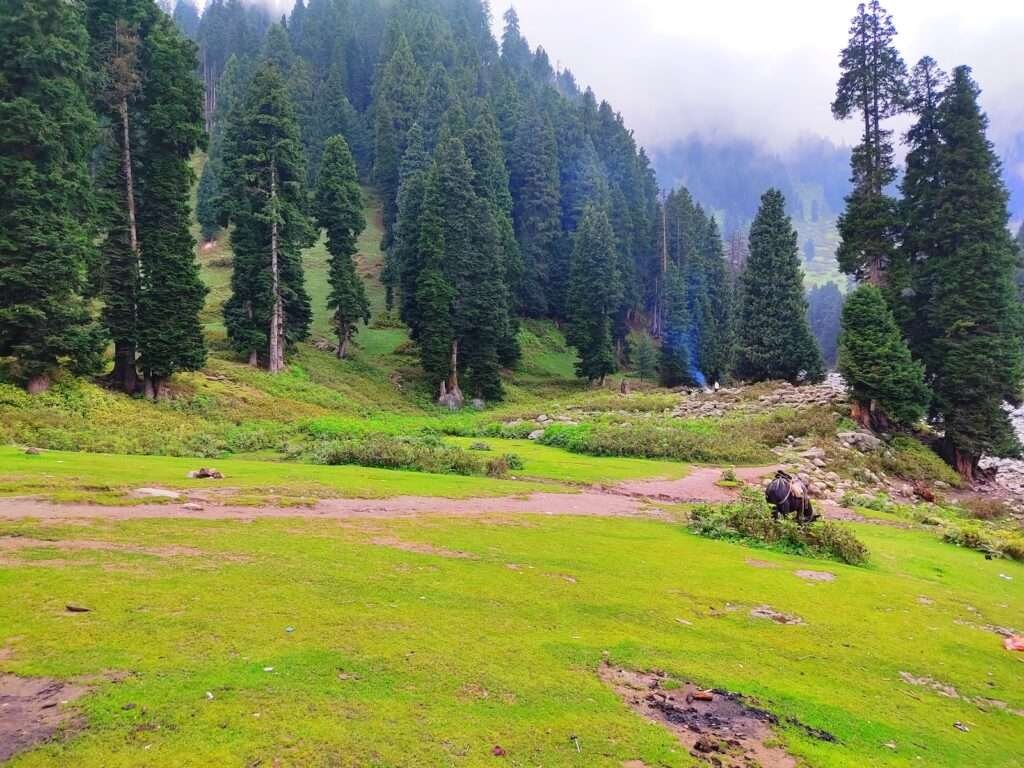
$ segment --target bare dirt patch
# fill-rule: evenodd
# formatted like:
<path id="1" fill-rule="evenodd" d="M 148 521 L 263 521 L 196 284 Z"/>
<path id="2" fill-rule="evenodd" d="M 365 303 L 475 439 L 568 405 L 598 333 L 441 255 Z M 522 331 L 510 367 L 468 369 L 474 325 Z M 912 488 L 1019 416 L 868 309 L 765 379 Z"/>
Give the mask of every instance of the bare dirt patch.
<path id="1" fill-rule="evenodd" d="M 82 722 L 67 705 L 84 695 L 88 690 L 86 686 L 47 678 L 26 678 L 8 674 L 0 674 L 0 762 L 6 761 L 15 755 L 50 740 L 59 734 L 69 735 L 82 728 Z"/>
<path id="2" fill-rule="evenodd" d="M 787 625 L 801 625 L 806 624 L 801 617 L 794 615 L 780 612 L 767 605 L 762 605 L 754 608 L 750 611 L 750 616 L 754 618 L 764 619 L 768 619 L 777 623 Z"/>
<path id="3" fill-rule="evenodd" d="M 814 582 L 833 582 L 836 578 L 835 574 L 828 572 L 808 570 L 800 570 L 795 571 L 795 575 L 804 580 Z"/>
<path id="4" fill-rule="evenodd" d="M 753 558 L 748 558 L 745 562 L 748 566 L 759 569 L 763 569 L 767 570 L 780 568 L 777 564 L 764 560 Z"/>
<path id="5" fill-rule="evenodd" d="M 478 559 L 471 553 L 443 548 L 427 544 L 407 541 L 392 537 L 377 537 L 372 540 L 375 545 L 399 550 L 411 553 L 437 556 L 455 559 Z"/>
<path id="6" fill-rule="evenodd" d="M 964 701 L 975 706 L 984 711 L 997 710 L 1004 711 L 1017 716 L 1024 717 L 1024 710 L 1012 708 L 1004 701 L 982 697 L 973 697 L 961 695 L 954 686 L 927 676 L 915 676 L 906 672 L 900 672 L 900 677 L 903 682 L 909 685 L 931 689 L 940 696 L 951 699 Z"/>
<path id="7" fill-rule="evenodd" d="M 172 545 L 155 547 L 145 547 L 109 542 L 89 540 L 49 540 L 18 536 L 0 536 L 0 552 L 16 552 L 28 549 L 52 549 L 56 551 L 97 551 L 124 552 L 132 554 L 143 554 L 161 558 L 167 558 L 183 556 L 204 556 L 205 552 L 196 548 Z"/>
<path id="8" fill-rule="evenodd" d="M 733 501 L 738 497 L 739 488 L 727 488 L 719 485 L 723 469 L 715 467 L 698 467 L 684 478 L 668 481 L 635 481 L 621 484 L 615 487 L 613 491 L 624 495 L 675 503 L 724 503 Z M 737 479 L 742 484 L 759 484 L 763 478 L 773 475 L 779 467 L 752 467 L 736 468 L 734 472 Z"/>
<path id="9" fill-rule="evenodd" d="M 634 711 L 670 730 L 696 759 L 719 768 L 749 768 L 754 765 L 763 768 L 796 768 L 798 762 L 782 748 L 774 745 L 778 738 L 774 730 L 779 720 L 770 713 L 747 704 L 741 696 L 720 690 L 704 690 L 690 682 L 682 684 L 658 673 L 639 673 L 605 664 L 599 671 L 600 676 Z M 642 766 L 642 762 L 632 761 L 623 765 Z"/>

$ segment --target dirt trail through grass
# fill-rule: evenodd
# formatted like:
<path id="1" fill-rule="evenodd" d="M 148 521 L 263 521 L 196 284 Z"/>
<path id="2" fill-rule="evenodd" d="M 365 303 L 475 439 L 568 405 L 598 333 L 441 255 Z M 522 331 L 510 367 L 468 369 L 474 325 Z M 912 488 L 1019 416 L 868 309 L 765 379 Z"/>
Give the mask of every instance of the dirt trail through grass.
<path id="1" fill-rule="evenodd" d="M 457 499 L 405 496 L 376 500 L 354 499 L 328 499 L 309 506 L 278 507 L 272 506 L 241 506 L 217 503 L 215 496 L 197 492 L 182 504 L 147 504 L 131 506 L 105 506 L 90 504 L 58 504 L 31 498 L 0 499 L 0 519 L 37 518 L 46 519 L 98 518 L 123 520 L 153 518 L 218 519 L 295 518 L 343 519 L 364 518 L 391 518 L 433 515 L 460 517 L 504 513 L 618 517 L 664 517 L 665 513 L 652 504 L 658 503 L 727 502 L 736 498 L 738 490 L 719 486 L 723 468 L 701 467 L 679 480 L 634 481 L 602 489 L 592 489 L 579 493 L 540 493 L 511 497 Z M 735 469 L 736 479 L 754 484 L 774 471 L 774 466 Z"/>

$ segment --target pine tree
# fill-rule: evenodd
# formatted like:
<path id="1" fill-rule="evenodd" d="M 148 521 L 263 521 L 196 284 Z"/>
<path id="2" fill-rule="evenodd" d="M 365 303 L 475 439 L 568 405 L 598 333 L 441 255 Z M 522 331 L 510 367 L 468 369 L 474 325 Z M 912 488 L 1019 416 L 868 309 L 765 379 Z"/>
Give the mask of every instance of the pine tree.
<path id="1" fill-rule="evenodd" d="M 86 54 L 88 43 L 80 5 L 49 0 L 13 0 L 5 6 L 4 23 L 0 25 L 0 81 L 3 85 L 3 98 L 0 102 L 0 342 L 0 357 L 13 357 L 15 376 L 27 383 L 30 393 L 45 390 L 57 365 L 64 363 L 79 371 L 92 371 L 99 363 L 103 340 L 83 299 L 86 265 L 92 257 L 91 202 L 87 165 L 95 133 L 95 120 L 85 95 L 89 72 Z"/>
<path id="2" fill-rule="evenodd" d="M 1017 401 L 1024 365 L 1021 313 L 1014 282 L 1017 259 L 1008 229 L 1007 192 L 1001 178 L 1001 166 L 986 135 L 988 121 L 978 104 L 979 89 L 968 67 L 956 68 L 937 115 L 940 144 L 934 234 L 937 251 L 927 259 L 931 300 L 927 310 L 933 353 L 926 362 L 935 397 L 935 410 L 940 414 L 945 434 L 942 453 L 965 478 L 973 478 L 982 455 L 1019 455 L 1021 448 L 1001 404 Z"/>
<path id="3" fill-rule="evenodd" d="M 838 367 L 848 386 L 853 404 L 854 416 L 861 425 L 870 429 L 885 430 L 892 424 L 911 426 L 923 417 L 931 395 L 924 383 L 924 367 L 912 359 L 910 351 L 900 334 L 899 326 L 880 289 L 866 283 L 852 293 L 847 300 L 842 313 L 842 332 L 839 343 Z"/>
<path id="4" fill-rule="evenodd" d="M 822 352 L 824 362 L 826 366 L 835 367 L 837 360 L 838 341 L 841 328 L 841 320 L 844 298 L 838 286 L 833 280 L 823 285 L 813 287 L 808 293 L 808 322 L 812 332 Z"/>
<path id="5" fill-rule="evenodd" d="M 398 215 L 392 247 L 387 252 L 383 278 L 387 294 L 387 305 L 392 306 L 392 295 L 396 287 L 400 293 L 400 318 L 409 327 L 411 338 L 417 341 L 419 337 L 420 317 L 417 307 L 417 287 L 422 266 L 421 247 L 422 212 L 431 164 L 429 155 L 426 151 L 422 130 L 415 123 L 408 135 L 408 147 L 402 163 L 401 180 L 398 197 Z"/>
<path id="6" fill-rule="evenodd" d="M 474 190 L 479 197 L 487 202 L 497 227 L 501 261 L 506 289 L 506 306 L 515 307 L 516 294 L 522 275 L 522 263 L 518 244 L 515 237 L 512 215 L 513 203 L 509 188 L 509 178 L 497 125 L 485 101 L 480 108 L 480 112 L 472 128 L 466 132 L 464 140 L 466 151 L 474 171 Z M 502 341 L 499 356 L 503 366 L 511 367 L 518 362 L 521 352 L 518 341 L 519 324 L 514 317 L 510 317 L 507 337 Z"/>
<path id="7" fill-rule="evenodd" d="M 340 359 L 346 357 L 348 345 L 357 328 L 358 321 L 369 323 L 370 307 L 362 280 L 357 273 L 353 257 L 357 251 L 357 239 L 366 226 L 363 210 L 362 196 L 352 155 L 343 137 L 335 136 L 327 139 L 321 164 L 315 204 L 315 214 L 319 226 L 327 231 L 329 260 L 329 281 L 331 289 L 327 306 L 334 311 L 333 322 L 339 341 L 337 354 Z"/>
<path id="8" fill-rule="evenodd" d="M 148 33 L 142 54 L 143 71 L 147 74 L 140 97 L 145 117 L 145 143 L 140 149 L 140 193 L 141 273 L 137 323 L 139 364 L 143 374 L 147 397 L 160 397 L 162 381 L 178 371 L 197 370 L 205 364 L 206 352 L 199 316 L 207 291 L 201 280 L 195 256 L 195 242 L 190 231 L 189 194 L 195 177 L 190 164 L 193 151 L 205 145 L 201 84 L 195 74 L 197 67 L 195 45 L 183 37 L 171 20 L 165 16 L 158 19 Z"/>
<path id="9" fill-rule="evenodd" d="M 423 84 L 423 75 L 413 56 L 412 50 L 405 36 L 401 34 L 390 60 L 384 68 L 378 86 L 375 100 L 376 120 L 376 154 L 374 177 L 382 196 L 384 205 L 385 247 L 390 246 L 391 229 L 397 216 L 397 197 L 400 178 L 400 168 L 407 146 L 407 136 L 419 113 Z"/>
<path id="10" fill-rule="evenodd" d="M 520 122 L 509 155 L 512 194 L 514 201 L 514 218 L 516 237 L 521 249 L 523 268 L 519 289 L 519 307 L 522 314 L 531 317 L 543 317 L 548 311 L 549 305 L 547 289 L 560 238 L 560 203 L 557 150 L 553 129 L 538 109 L 531 109 Z"/>
<path id="11" fill-rule="evenodd" d="M 568 318 L 566 336 L 568 343 L 576 349 L 579 360 L 576 364 L 577 375 L 587 381 L 603 383 L 606 377 L 617 369 L 613 341 L 613 321 L 621 295 L 622 288 L 617 268 L 615 237 L 607 211 L 592 206 L 587 208 L 574 238 L 567 302 Z"/>
<path id="12" fill-rule="evenodd" d="M 311 319 L 310 301 L 304 285 L 301 249 L 313 245 L 313 232 L 306 215 L 305 168 L 297 123 L 284 78 L 272 62 L 264 60 L 254 76 L 242 105 L 233 115 L 225 136 L 224 157 L 226 180 L 230 180 L 230 216 L 235 225 L 231 238 L 234 260 L 231 287 L 233 292 L 224 309 L 229 340 L 237 351 L 247 354 L 253 366 L 265 354 L 267 369 L 274 374 L 283 370 L 285 346 L 306 337 Z"/>
<path id="13" fill-rule="evenodd" d="M 902 239 L 900 271 L 891 282 L 897 299 L 894 303 L 897 319 L 907 336 L 911 349 L 919 359 L 927 361 L 932 357 L 929 340 L 935 333 L 927 327 L 927 307 L 931 301 L 930 257 L 938 252 L 939 246 L 935 239 L 938 212 L 936 198 L 939 191 L 939 154 L 941 147 L 939 132 L 938 115 L 943 93 L 948 86 L 948 77 L 931 57 L 923 57 L 914 68 L 910 82 L 909 110 L 918 118 L 905 137 L 909 148 L 906 160 L 906 170 L 902 183 L 903 198 L 901 203 Z"/>
<path id="14" fill-rule="evenodd" d="M 898 230 L 898 216 L 896 202 L 884 192 L 896 176 L 890 130 L 882 128 L 882 122 L 902 112 L 907 94 L 907 68 L 893 43 L 896 33 L 891 17 L 877 0 L 870 0 L 867 4 L 861 3 L 851 24 L 849 44 L 842 52 L 840 65 L 842 72 L 832 110 L 835 119 L 844 120 L 858 113 L 863 122 L 862 143 L 854 149 L 851 159 L 853 190 L 847 200 L 847 209 L 840 218 L 839 229 L 842 240 L 837 256 L 844 272 L 880 285 L 884 283 L 884 275 L 895 255 Z"/>
<path id="15" fill-rule="evenodd" d="M 197 40 L 200 22 L 200 14 L 198 8 L 193 0 L 177 0 L 173 13 L 173 20 L 183 35 L 187 38 L 194 41 Z"/>
<path id="16" fill-rule="evenodd" d="M 672 388 L 682 386 L 704 385 L 701 375 L 694 365 L 695 353 L 686 284 L 682 268 L 674 263 L 669 263 L 664 276 L 662 336 L 659 371 L 662 386 Z"/>
<path id="17" fill-rule="evenodd" d="M 803 278 L 798 251 L 798 237 L 786 212 L 785 198 L 780 191 L 772 189 L 765 193 L 750 231 L 749 258 L 741 279 L 741 296 L 738 317 L 736 375 L 745 381 L 785 380 L 793 383 L 819 380 L 824 375 L 821 354 L 807 324 L 807 304 L 804 297 Z"/>
<path id="18" fill-rule="evenodd" d="M 631 360 L 635 371 L 641 382 L 655 380 L 658 375 L 658 350 L 651 336 L 645 333 L 635 334 L 631 341 Z"/>
<path id="19" fill-rule="evenodd" d="M 103 268 L 103 320 L 114 344 L 114 368 L 110 380 L 124 392 L 131 393 L 137 389 L 138 316 L 141 285 L 141 240 L 138 217 L 139 200 L 137 151 L 144 140 L 145 116 L 140 109 L 139 101 L 145 76 L 141 61 L 141 50 L 150 27 L 161 12 L 148 0 L 95 0 L 87 6 L 93 68 L 99 75 L 99 86 L 96 90 L 96 108 L 108 126 L 104 167 L 100 168 L 100 185 L 103 193 L 106 237 L 102 244 Z"/>

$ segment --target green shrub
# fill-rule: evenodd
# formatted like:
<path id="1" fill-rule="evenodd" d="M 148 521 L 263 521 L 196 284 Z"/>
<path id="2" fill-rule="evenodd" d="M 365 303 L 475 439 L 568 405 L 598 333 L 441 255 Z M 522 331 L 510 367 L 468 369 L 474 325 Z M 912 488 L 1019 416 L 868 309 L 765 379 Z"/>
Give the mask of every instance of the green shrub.
<path id="1" fill-rule="evenodd" d="M 958 488 L 961 484 L 961 477 L 929 447 L 918 440 L 911 437 L 901 435 L 895 437 L 889 445 L 890 450 L 882 454 L 880 468 L 885 471 L 911 481 L 943 482 Z"/>
<path id="2" fill-rule="evenodd" d="M 1006 502 L 998 499 L 971 498 L 964 500 L 963 505 L 967 514 L 974 519 L 989 521 L 1004 519 L 1012 514 L 1013 510 Z"/>
<path id="3" fill-rule="evenodd" d="M 493 476 L 497 473 L 505 474 L 508 468 L 505 459 L 486 461 L 458 447 L 447 446 L 427 438 L 397 438 L 378 434 L 359 439 L 326 440 L 317 442 L 302 452 L 302 458 L 312 463 L 328 465 L 354 465 L 444 474 Z"/>
<path id="4" fill-rule="evenodd" d="M 866 563 L 869 554 L 867 548 L 850 530 L 831 521 L 818 522 L 804 527 L 790 520 L 774 520 L 758 489 L 743 492 L 740 502 L 723 505 L 698 505 L 691 511 L 690 528 L 696 534 L 710 538 L 735 540 L 768 545 L 788 552 L 815 557 L 831 558 L 848 564 L 859 565 Z"/>

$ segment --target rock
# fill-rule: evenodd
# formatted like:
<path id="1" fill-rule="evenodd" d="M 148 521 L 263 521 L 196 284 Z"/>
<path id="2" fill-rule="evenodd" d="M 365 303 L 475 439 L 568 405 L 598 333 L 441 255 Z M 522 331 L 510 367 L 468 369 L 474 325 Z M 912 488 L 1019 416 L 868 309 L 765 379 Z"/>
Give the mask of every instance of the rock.
<path id="1" fill-rule="evenodd" d="M 181 494 L 172 490 L 157 488 L 146 488 L 135 489 L 132 493 L 133 496 L 145 498 L 157 498 L 176 499 L 180 498 Z"/>
<path id="2" fill-rule="evenodd" d="M 850 432 L 840 433 L 836 436 L 841 442 L 864 453 L 874 452 L 882 445 L 882 441 L 871 433 L 862 431 Z"/>
<path id="3" fill-rule="evenodd" d="M 203 505 L 195 502 L 191 502 L 183 505 L 182 504 L 182 508 L 189 511 L 201 511 L 204 509 Z"/>
<path id="4" fill-rule="evenodd" d="M 24 451 L 25 455 L 39 455 L 43 452 L 39 449 L 34 447 L 29 447 Z"/>
<path id="5" fill-rule="evenodd" d="M 210 468 L 199 468 L 201 469 L 189 472 L 188 477 L 191 479 L 223 479 L 223 474 L 218 470 Z"/>
<path id="6" fill-rule="evenodd" d="M 545 433 L 545 429 L 540 429 L 532 432 L 528 435 L 528 439 L 532 441 L 536 441 L 543 437 Z"/>
<path id="7" fill-rule="evenodd" d="M 543 424 L 551 421 L 550 417 L 545 414 L 542 414 L 537 417 L 536 422 Z"/>
<path id="8" fill-rule="evenodd" d="M 73 604 L 67 604 L 65 607 L 67 612 L 74 613 L 84 613 L 91 612 L 90 608 Z"/>
<path id="9" fill-rule="evenodd" d="M 819 458 L 815 458 L 811 461 L 813 465 L 818 468 L 825 468 L 827 465 L 823 459 Z"/>

